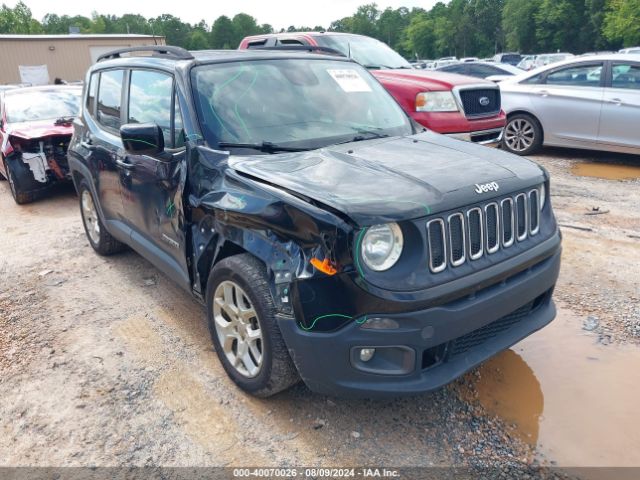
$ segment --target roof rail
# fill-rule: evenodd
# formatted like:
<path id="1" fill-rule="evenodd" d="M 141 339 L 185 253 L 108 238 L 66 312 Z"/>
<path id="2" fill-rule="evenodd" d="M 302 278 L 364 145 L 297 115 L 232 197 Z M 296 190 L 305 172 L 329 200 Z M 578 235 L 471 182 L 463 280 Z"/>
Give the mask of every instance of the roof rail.
<path id="1" fill-rule="evenodd" d="M 194 59 L 193 55 L 183 48 L 174 46 L 137 46 L 135 47 L 131 47 L 113 50 L 98 57 L 97 62 L 110 59 L 120 58 L 122 53 L 147 52 L 153 52 L 154 56 L 168 56 L 176 58 L 174 59 L 187 60 Z"/>
<path id="2" fill-rule="evenodd" d="M 249 50 L 259 50 L 292 51 L 306 51 L 312 53 L 325 53 L 331 55 L 346 57 L 345 54 L 335 49 L 327 47 L 311 45 L 279 45 L 277 46 L 258 46 L 250 48 Z"/>

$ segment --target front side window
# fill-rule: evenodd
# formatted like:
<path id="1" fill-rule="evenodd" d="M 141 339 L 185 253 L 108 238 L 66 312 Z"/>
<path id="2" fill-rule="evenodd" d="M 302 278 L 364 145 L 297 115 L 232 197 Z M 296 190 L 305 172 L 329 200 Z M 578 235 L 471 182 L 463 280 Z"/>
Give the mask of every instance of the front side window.
<path id="1" fill-rule="evenodd" d="M 98 121 L 104 126 L 113 129 L 118 130 L 121 125 L 121 101 L 123 77 L 124 73 L 122 70 L 114 70 L 101 72 L 98 95 L 97 116 Z"/>
<path id="2" fill-rule="evenodd" d="M 612 88 L 640 90 L 640 64 L 614 64 L 612 68 Z"/>
<path id="3" fill-rule="evenodd" d="M 15 91 L 15 93 L 7 94 L 5 100 L 6 117 L 8 123 L 15 123 L 42 120 L 54 120 L 58 118 L 63 118 L 74 117 L 78 115 L 81 104 L 81 89 L 57 89 L 53 88 L 49 90 L 25 91 Z"/>
<path id="4" fill-rule="evenodd" d="M 131 74 L 129 94 L 128 123 L 155 123 L 162 129 L 166 146 L 171 147 L 173 143 L 171 128 L 171 110 L 173 91 L 173 78 L 165 73 L 141 70 L 133 70 Z"/>
<path id="5" fill-rule="evenodd" d="M 175 94 L 174 99 L 174 123 L 173 146 L 175 148 L 182 148 L 185 144 L 185 135 L 183 121 L 181 111 L 178 100 L 177 94 Z"/>
<path id="6" fill-rule="evenodd" d="M 602 64 L 598 64 L 594 65 L 580 65 L 563 68 L 549 73 L 546 78 L 546 83 L 550 85 L 563 85 L 581 87 L 595 87 L 600 86 L 600 83 L 602 71 Z"/>
<path id="7" fill-rule="evenodd" d="M 197 111 L 208 142 L 213 145 L 220 143 L 258 143 L 267 142 L 310 149 L 350 140 L 359 135 L 389 136 L 410 134 L 412 130 L 406 115 L 378 82 L 361 66 L 351 62 L 317 59 L 296 60 L 290 59 L 268 60 L 205 65 L 194 68 L 192 74 Z"/>

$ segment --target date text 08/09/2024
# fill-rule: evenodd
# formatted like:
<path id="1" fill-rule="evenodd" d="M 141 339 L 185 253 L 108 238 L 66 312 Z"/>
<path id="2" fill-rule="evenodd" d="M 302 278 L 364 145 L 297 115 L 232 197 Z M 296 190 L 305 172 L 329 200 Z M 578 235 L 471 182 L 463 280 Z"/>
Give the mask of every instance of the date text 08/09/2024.
<path id="1" fill-rule="evenodd" d="M 248 478 L 252 477 L 275 478 L 354 478 L 358 477 L 365 478 L 399 478 L 400 474 L 397 470 L 384 468 L 362 467 L 364 468 L 252 468 L 239 468 L 233 469 L 233 478 Z"/>

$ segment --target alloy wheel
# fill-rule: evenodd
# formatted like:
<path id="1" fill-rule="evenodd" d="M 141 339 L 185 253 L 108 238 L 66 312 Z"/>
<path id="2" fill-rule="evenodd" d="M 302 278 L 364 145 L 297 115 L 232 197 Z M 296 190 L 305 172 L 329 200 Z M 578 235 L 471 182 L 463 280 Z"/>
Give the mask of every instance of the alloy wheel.
<path id="1" fill-rule="evenodd" d="M 97 213 L 93 199 L 90 192 L 85 189 L 82 193 L 81 200 L 82 212 L 82 216 L 85 227 L 88 234 L 93 243 L 97 245 L 100 241 L 100 226 Z"/>
<path id="2" fill-rule="evenodd" d="M 517 152 L 523 152 L 532 146 L 535 140 L 535 129 L 531 122 L 523 118 L 517 118 L 509 122 L 505 130 L 505 142 L 510 149 Z"/>
<path id="3" fill-rule="evenodd" d="M 263 339 L 262 332 L 256 311 L 243 289 L 233 281 L 226 280 L 220 283 L 214 292 L 213 307 L 213 314 L 216 333 L 224 354 L 229 362 L 237 372 L 246 377 L 251 378 L 256 377 L 260 372 L 263 361 Z"/>

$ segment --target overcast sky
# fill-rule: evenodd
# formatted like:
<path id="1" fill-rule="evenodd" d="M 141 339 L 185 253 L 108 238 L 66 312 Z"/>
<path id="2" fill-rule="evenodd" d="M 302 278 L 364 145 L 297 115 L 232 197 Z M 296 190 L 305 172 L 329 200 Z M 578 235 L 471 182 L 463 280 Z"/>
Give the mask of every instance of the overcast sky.
<path id="1" fill-rule="evenodd" d="M 231 17 L 237 13 L 244 12 L 254 16 L 260 24 L 267 23 L 278 29 L 292 25 L 303 25 L 311 27 L 321 25 L 327 28 L 332 21 L 353 14 L 358 6 L 376 0 L 313 0 L 309 1 L 275 0 L 239 0 L 231 1 L 209 0 L 144 0 L 140 1 L 122 0 L 24 0 L 25 4 L 31 9 L 35 18 L 41 21 L 46 13 L 90 16 L 93 11 L 104 14 L 121 15 L 127 13 L 136 13 L 148 17 L 154 17 L 167 12 L 192 24 L 204 19 L 210 26 L 219 15 L 226 15 Z M 376 2 L 381 10 L 387 7 L 399 8 L 400 6 L 430 8 L 437 0 L 380 0 Z M 14 7 L 18 0 L 2 0 L 8 6 Z"/>

